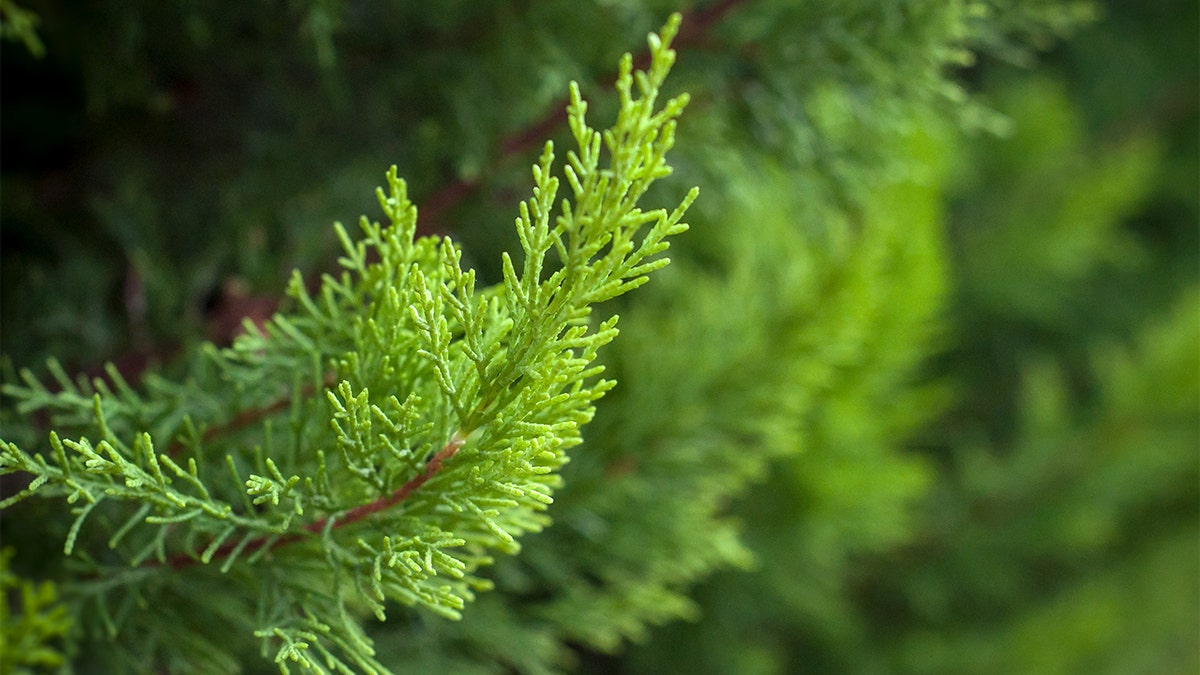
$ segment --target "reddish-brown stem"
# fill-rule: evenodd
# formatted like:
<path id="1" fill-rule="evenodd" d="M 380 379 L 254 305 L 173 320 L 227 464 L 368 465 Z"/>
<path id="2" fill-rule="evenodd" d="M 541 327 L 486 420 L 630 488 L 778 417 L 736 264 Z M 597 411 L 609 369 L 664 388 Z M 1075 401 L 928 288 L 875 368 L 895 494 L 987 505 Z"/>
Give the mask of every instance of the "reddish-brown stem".
<path id="1" fill-rule="evenodd" d="M 422 473 L 406 482 L 402 486 L 386 497 L 361 505 L 343 513 L 332 527 L 340 527 L 354 523 L 372 514 L 389 508 L 403 501 L 439 472 L 444 462 L 455 455 L 466 441 L 457 435 L 452 440 L 432 457 L 426 464 Z M 309 532 L 318 533 L 326 527 L 328 517 L 309 524 L 304 528 Z"/>
<path id="2" fill-rule="evenodd" d="M 292 401 L 292 397 L 284 397 L 260 407 L 241 411 L 230 420 L 224 424 L 211 427 L 205 430 L 201 437 L 203 443 L 211 440 L 253 425 L 271 415 L 285 410 Z M 184 449 L 184 443 L 177 439 L 168 446 L 166 453 L 171 456 L 176 456 Z M 315 392 L 315 386 L 306 384 L 301 390 L 299 395 L 302 399 L 307 398 Z M 336 374 L 331 372 L 325 375 L 323 381 L 324 386 L 329 387 L 336 383 Z"/>
<path id="3" fill-rule="evenodd" d="M 404 501 L 438 473 L 446 460 L 454 456 L 466 441 L 458 434 L 429 460 L 420 474 L 410 479 L 389 495 L 355 507 L 336 515 L 328 516 L 304 525 L 300 531 L 274 539 L 269 536 L 262 536 L 242 546 L 242 554 L 254 553 L 268 544 L 271 550 L 305 539 L 311 534 L 319 534 L 328 527 L 335 529 L 352 524 L 373 514 L 390 508 Z M 201 562 L 190 554 L 180 553 L 167 559 L 165 565 L 172 569 L 182 569 Z M 227 542 L 216 549 L 209 562 L 227 557 L 239 546 L 239 542 Z"/>

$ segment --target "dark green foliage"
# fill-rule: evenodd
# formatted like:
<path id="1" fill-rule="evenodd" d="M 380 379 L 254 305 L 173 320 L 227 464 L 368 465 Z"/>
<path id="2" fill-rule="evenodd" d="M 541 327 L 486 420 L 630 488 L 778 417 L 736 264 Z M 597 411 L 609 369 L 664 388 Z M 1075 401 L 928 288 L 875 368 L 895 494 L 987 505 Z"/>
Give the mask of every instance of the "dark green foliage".
<path id="1" fill-rule="evenodd" d="M 46 432 L 99 442 L 89 382 L 76 397 L 71 372 L 116 356 L 101 407 L 113 435 L 139 450 L 146 430 L 162 454 L 221 447 L 196 469 L 244 522 L 204 514 L 182 458 L 164 490 L 146 454 L 144 483 L 120 487 L 72 533 L 82 501 L 28 499 L 3 510 L 4 545 L 15 548 L 7 581 L 34 594 L 9 606 L 3 633 L 74 660 L 116 640 L 111 662 L 171 672 L 273 672 L 272 656 L 318 657 L 321 644 L 398 672 L 998 673 L 1193 672 L 1200 667 L 1200 280 L 1197 19 L 1195 4 L 1018 0 L 687 3 L 676 65 L 663 95 L 690 92 L 670 180 L 647 191 L 649 204 L 675 206 L 693 183 L 704 187 L 667 267 L 648 286 L 575 315 L 575 300 L 603 300 L 611 289 L 579 287 L 551 231 L 512 221 L 542 138 L 574 143 L 561 111 L 570 78 L 593 100 L 589 120 L 614 118 L 613 63 L 677 3 L 406 3 L 294 2 L 282 9 L 240 2 L 217 13 L 188 3 L 135 3 L 104 11 L 29 2 L 46 55 L 33 59 L 26 31 L 5 47 L 2 352 L 38 375 L 22 384 L 7 369 L 2 437 L 51 458 Z M 343 235 L 353 279 L 317 281 L 340 253 L 327 222 L 373 206 L 361 200 L 389 163 L 410 182 L 389 181 L 391 228 L 365 230 L 384 263 Z M 412 484 L 402 506 L 276 547 L 263 542 Z M 601 236 L 589 272 L 634 279 L 651 268 L 625 265 Z M 565 319 L 566 334 L 495 320 L 501 312 Z M 615 386 L 585 376 L 617 313 L 621 334 L 598 357 Z M 203 336 L 227 345 L 243 314 L 259 325 L 227 352 L 194 346 Z M 402 244 L 411 230 L 452 233 L 458 247 Z M 174 573 L 114 564 L 160 553 Z M 285 319 L 265 322 L 294 266 Z M 468 493 L 486 501 L 476 519 L 449 503 Z M 5 476 L 4 498 L 27 486 L 28 473 Z M 378 559 L 403 578 L 359 573 Z M 419 262 L 417 275 L 382 273 L 405 267 L 387 255 Z M 421 208 L 418 223 L 401 207 L 404 189 Z M 519 298 L 544 298 L 541 315 Z M 134 496 L 118 517 L 110 501 Z"/>
<path id="2" fill-rule="evenodd" d="M 991 65 L 986 69 L 988 102 L 1011 119 L 1010 137 L 983 137 L 903 155 L 925 161 L 949 194 L 947 220 L 951 280 L 949 349 L 932 362 L 955 393 L 943 419 L 918 431 L 903 456 L 933 479 L 912 511 L 899 503 L 858 523 L 893 526 L 852 531 L 852 511 L 833 512 L 834 496 L 787 486 L 780 475 L 747 502 L 748 542 L 760 555 L 761 572 L 753 577 L 720 574 L 700 591 L 705 619 L 694 627 L 675 625 L 632 656 L 635 671 L 681 668 L 689 672 L 1060 672 L 1190 672 L 1197 669 L 1200 561 L 1197 535 L 1200 364 L 1197 360 L 1197 255 L 1195 58 L 1180 58 L 1152 74 L 1161 89 L 1141 107 L 1111 116 L 1124 92 L 1104 91 L 1104 105 L 1091 105 L 1088 89 L 1070 88 L 1051 70 L 1036 77 Z M 813 446 L 799 458 L 793 483 L 831 481 L 858 506 L 881 500 L 906 482 L 895 469 L 877 473 L 862 459 L 851 465 L 884 484 L 884 489 L 830 468 L 822 459 L 871 447 L 860 438 L 845 446 Z M 1054 59 L 1068 70 L 1100 48 L 1137 39 L 1138 23 L 1100 24 Z M 878 403 L 850 431 L 887 425 Z M 1192 101 L 1160 119 L 1163 99 Z M 896 437 L 884 437 L 881 456 L 895 456 Z M 1190 176 L 1192 189 L 1177 188 L 1181 175 Z"/>

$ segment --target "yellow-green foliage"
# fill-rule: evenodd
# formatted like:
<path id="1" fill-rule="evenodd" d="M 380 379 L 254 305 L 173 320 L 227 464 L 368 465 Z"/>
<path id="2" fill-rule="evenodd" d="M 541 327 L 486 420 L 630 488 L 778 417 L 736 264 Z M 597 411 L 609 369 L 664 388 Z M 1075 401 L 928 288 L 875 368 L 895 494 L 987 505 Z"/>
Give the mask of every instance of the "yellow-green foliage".
<path id="1" fill-rule="evenodd" d="M 66 636 L 72 625 L 72 620 L 66 607 L 59 602 L 55 585 L 52 581 L 36 582 L 16 576 L 8 565 L 15 552 L 9 547 L 0 553 L 0 589 L 4 600 L 0 605 L 0 672 L 7 674 L 31 673 L 64 665 L 65 661 L 60 640 Z"/>
<path id="2" fill-rule="evenodd" d="M 619 64 L 617 121 L 602 133 L 587 126 L 587 106 L 573 83 L 567 115 L 577 148 L 567 154 L 561 202 L 551 142 L 533 169 L 533 196 L 521 204 L 516 225 L 522 251 L 518 261 L 503 253 L 504 282 L 476 290 L 474 271 L 461 268 L 462 251 L 448 238 L 416 236 L 417 212 L 393 166 L 378 199 L 390 226 L 363 219 L 358 241 L 336 227 L 345 249 L 340 278 L 326 276 L 319 293 L 310 296 L 298 274 L 291 288 L 295 312 L 279 314 L 223 351 L 209 346 L 198 358 L 188 379 L 170 387 L 170 399 L 148 403 L 110 367 L 113 383 L 62 380 L 63 391 L 53 394 L 27 370 L 24 385 L 5 387 L 23 412 L 47 411 L 54 426 L 47 445 L 28 449 L 0 440 L 0 474 L 28 473 L 29 486 L 0 503 L 5 509 L 31 497 L 64 498 L 73 517 L 62 552 L 78 561 L 75 581 L 65 586 L 91 644 L 87 657 L 108 668 L 146 670 L 165 663 L 229 671 L 255 636 L 285 674 L 295 665 L 309 671 L 389 673 L 362 628 L 364 609 L 385 621 L 389 603 L 421 607 L 447 618 L 459 619 L 466 602 L 493 584 L 477 572 L 496 552 L 517 553 L 519 536 L 544 528 L 567 450 L 581 442 L 580 429 L 594 414 L 593 402 L 613 386 L 595 363 L 599 349 L 616 337 L 616 317 L 593 322 L 590 307 L 636 288 L 666 264 L 667 237 L 687 230 L 681 216 L 697 194 L 694 188 L 674 210 L 643 210 L 637 205 L 650 185 L 672 173 L 666 159 L 687 95 L 660 102 L 658 92 L 675 59 L 670 44 L 680 24 L 676 14 L 660 35 L 650 34 L 650 68 L 635 72 L 628 53 Z M 257 608 L 234 628 L 219 619 L 239 606 Z M 204 610 L 177 615 L 198 603 Z"/>

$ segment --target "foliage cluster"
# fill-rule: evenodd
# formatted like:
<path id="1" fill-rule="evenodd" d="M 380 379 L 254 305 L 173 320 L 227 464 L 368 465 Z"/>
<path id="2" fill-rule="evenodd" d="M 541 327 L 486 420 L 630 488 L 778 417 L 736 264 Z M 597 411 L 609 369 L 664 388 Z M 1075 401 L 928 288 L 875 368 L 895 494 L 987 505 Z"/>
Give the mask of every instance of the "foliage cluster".
<path id="1" fill-rule="evenodd" d="M 690 4 L 675 44 L 682 56 L 664 90 L 692 92 L 671 179 L 645 191 L 651 203 L 690 203 L 686 185 L 705 186 L 667 268 L 637 292 L 584 310 L 658 267 L 661 238 L 679 229 L 679 210 L 637 212 L 591 162 L 593 144 L 630 148 L 646 179 L 662 177 L 661 144 L 584 133 L 579 95 L 560 101 L 563 81 L 601 82 L 620 51 L 678 2 L 449 3 L 435 16 L 418 4 L 291 3 L 283 16 L 248 3 L 217 18 L 190 4 L 134 3 L 111 13 L 33 4 L 46 57 L 3 61 L 34 77 L 5 98 L 5 140 L 27 136 L 4 178 L 4 353 L 22 367 L 58 354 L 72 369 L 124 351 L 165 363 L 127 388 L 118 365 L 100 385 L 58 374 L 7 381 L 2 423 L 13 459 L 34 472 L 120 470 L 121 481 L 99 474 L 72 505 L 34 498 L 4 509 L 5 545 L 18 545 L 7 578 L 23 590 L 21 639 L 42 640 L 46 655 L 92 652 L 165 669 L 272 670 L 271 655 L 322 668 L 322 648 L 363 670 L 402 672 L 1077 672 L 1186 671 L 1197 668 L 1200 361 L 1197 357 L 1197 64 L 1184 1 L 1151 8 L 1108 3 L 1080 38 L 1035 57 L 1097 13 L 1090 3 L 1021 0 L 803 3 L 759 1 Z M 398 165 L 380 202 L 392 227 L 363 226 L 364 245 L 341 233 L 345 275 L 294 277 L 284 314 L 225 349 L 192 347 L 199 333 L 225 340 L 216 315 L 278 285 L 284 269 L 320 270 L 339 253 L 322 230 L 385 163 Z M 555 189 L 543 155 L 516 230 L 505 223 L 528 175 L 520 167 L 547 133 L 575 141 L 567 220 L 548 219 Z M 627 115 L 634 98 L 592 95 L 593 115 Z M 62 449 L 47 448 L 41 408 L 52 409 Z M 32 102 L 70 118 L 35 125 Z M 38 94 L 37 82 L 71 93 L 69 103 Z M 236 639 L 259 632 L 268 658 Z M 570 126 L 542 114 L 571 104 Z M 419 235 L 452 230 L 456 244 Z M 173 342 L 195 359 L 167 359 Z"/>

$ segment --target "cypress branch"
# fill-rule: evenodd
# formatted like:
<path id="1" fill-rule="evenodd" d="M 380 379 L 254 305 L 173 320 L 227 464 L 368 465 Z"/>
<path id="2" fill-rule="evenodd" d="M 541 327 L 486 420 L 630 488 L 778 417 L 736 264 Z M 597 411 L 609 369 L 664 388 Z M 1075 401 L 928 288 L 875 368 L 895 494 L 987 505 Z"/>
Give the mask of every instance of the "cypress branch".
<path id="1" fill-rule="evenodd" d="M 358 622 L 365 609 L 384 620 L 388 601 L 417 606 L 454 619 L 489 582 L 476 574 L 494 552 L 517 553 L 521 534 L 544 528 L 567 450 L 578 444 L 597 400 L 614 385 L 594 363 L 601 348 L 617 337 L 616 317 L 593 325 L 591 306 L 634 289 L 665 264 L 668 238 L 687 230 L 682 218 L 696 190 L 672 210 L 642 211 L 638 204 L 650 184 L 671 174 L 666 159 L 686 94 L 657 105 L 658 92 L 675 59 L 670 46 L 681 20 L 677 14 L 650 41 L 648 70 L 635 72 L 626 54 L 616 84 L 620 105 L 615 125 L 603 132 L 588 127 L 579 88 L 572 83 L 568 118 L 579 149 L 569 152 L 565 171 L 572 193 L 559 203 L 553 143 L 548 143 L 533 170 L 534 190 L 515 219 L 522 257 L 503 256 L 504 282 L 477 290 L 474 271 L 463 269 L 461 248 L 446 237 L 417 237 L 417 212 L 393 166 L 377 198 L 391 225 L 360 220 L 361 237 L 354 241 L 340 224 L 335 228 L 345 250 L 340 278 L 327 275 L 315 296 L 295 277 L 289 291 L 296 308 L 248 331 L 228 349 L 203 348 L 183 382 L 155 382 L 139 393 L 114 371 L 112 387 L 102 380 L 74 382 L 52 365 L 63 391 L 52 393 L 30 376 L 8 390 L 26 413 L 50 412 L 49 455 L 0 441 L 0 472 L 32 475 L 28 487 L 0 507 L 35 497 L 62 498 L 75 505 L 63 548 L 82 568 L 82 575 L 62 588 L 72 602 L 96 602 L 100 614 L 83 613 L 127 648 L 142 639 L 131 626 L 154 619 L 155 595 L 205 580 L 230 595 L 271 608 L 257 620 L 252 634 L 272 644 L 281 673 L 294 663 L 308 670 L 385 672 Z M 168 645 L 142 645 L 162 659 L 187 642 L 197 650 L 220 640 L 195 621 Z M 110 615 L 106 605 L 117 592 L 146 598 L 146 608 Z M 111 585 L 90 583 L 108 574 L 122 580 Z"/>

